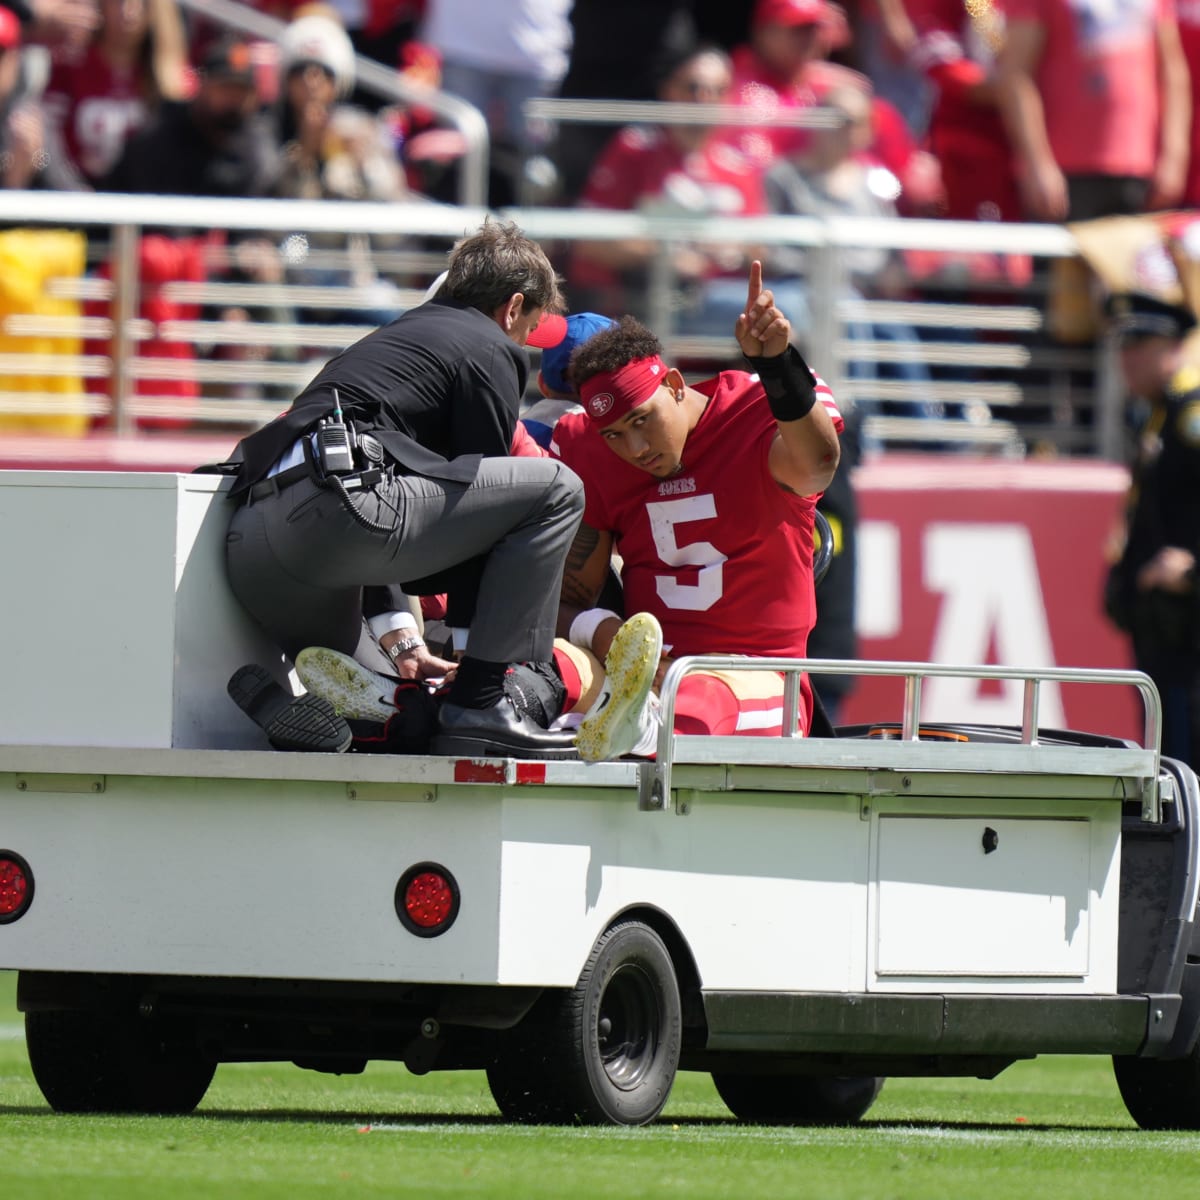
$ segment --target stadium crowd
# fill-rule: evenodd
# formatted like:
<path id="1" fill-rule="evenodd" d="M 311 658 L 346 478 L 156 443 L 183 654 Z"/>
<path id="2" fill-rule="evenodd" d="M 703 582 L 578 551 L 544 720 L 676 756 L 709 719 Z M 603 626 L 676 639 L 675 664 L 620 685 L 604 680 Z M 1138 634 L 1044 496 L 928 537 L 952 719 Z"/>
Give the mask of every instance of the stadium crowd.
<path id="1" fill-rule="evenodd" d="M 493 138 L 488 201 L 497 206 L 526 200 L 563 206 L 747 216 L 770 213 L 1064 222 L 1200 205 L 1200 124 L 1190 121 L 1195 80 L 1200 79 L 1200 2 L 1187 0 L 758 0 L 745 6 L 696 0 L 340 0 L 327 4 L 259 0 L 252 6 L 287 23 L 277 42 L 233 34 L 174 0 L 8 0 L 0 6 L 0 169 L 4 187 L 241 197 L 451 201 L 464 142 L 423 107 L 382 101 L 356 80 L 355 53 L 478 106 Z M 142 315 L 154 323 L 203 316 L 235 323 L 265 316 L 230 304 L 209 312 L 163 298 L 162 285 L 175 279 L 378 284 L 377 323 L 398 313 L 395 286 L 415 282 L 375 268 L 370 246 L 339 235 L 326 244 L 301 232 L 279 241 L 200 229 L 185 237 L 147 231 L 141 245 Z M 802 251 L 772 255 L 753 245 L 684 245 L 674 253 L 679 333 L 724 337 L 739 305 L 746 262 L 760 256 L 802 337 L 811 303 Z M 932 277 L 972 287 L 1028 283 L 1030 263 L 1020 255 L 865 251 L 851 262 L 845 299 L 903 299 Z M 561 262 L 571 307 L 644 317 L 653 245 L 611 242 L 577 242 Z M 737 106 L 750 111 L 741 124 L 554 125 L 525 119 L 525 101 L 552 96 Z M 920 329 L 848 322 L 850 340 L 919 339 Z M 211 347 L 213 357 L 292 356 L 304 351 L 233 342 Z M 163 380 L 140 379 L 138 389 L 195 398 L 199 386 L 174 370 Z M 152 337 L 141 353 L 187 359 L 195 347 Z M 337 320 L 337 310 L 315 307 L 266 316 L 315 322 Z M 891 369 L 918 386 L 930 376 L 921 363 L 909 361 Z M 787 112 L 819 118 L 797 126 L 775 120 Z"/>

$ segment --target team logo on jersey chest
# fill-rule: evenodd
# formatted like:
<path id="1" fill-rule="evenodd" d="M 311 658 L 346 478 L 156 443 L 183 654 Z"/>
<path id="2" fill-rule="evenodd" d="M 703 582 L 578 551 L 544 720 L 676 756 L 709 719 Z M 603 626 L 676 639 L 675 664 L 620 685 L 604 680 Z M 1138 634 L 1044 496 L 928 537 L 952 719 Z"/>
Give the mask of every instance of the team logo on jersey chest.
<path id="1" fill-rule="evenodd" d="M 696 492 L 696 483 L 693 477 L 685 477 L 662 481 L 658 487 L 658 495 L 665 496 L 688 494 Z"/>
<path id="2" fill-rule="evenodd" d="M 591 397 L 588 402 L 589 412 L 593 419 L 599 419 L 606 415 L 613 407 L 615 402 L 614 397 L 611 393 L 601 392 Z"/>

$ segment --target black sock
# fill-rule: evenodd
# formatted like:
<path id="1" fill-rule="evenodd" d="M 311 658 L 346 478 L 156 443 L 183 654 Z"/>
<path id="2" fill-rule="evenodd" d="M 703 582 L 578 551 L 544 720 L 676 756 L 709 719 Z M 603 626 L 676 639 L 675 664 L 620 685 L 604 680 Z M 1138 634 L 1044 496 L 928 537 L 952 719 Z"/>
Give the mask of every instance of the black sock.
<path id="1" fill-rule="evenodd" d="M 499 703 L 504 694 L 503 685 L 508 664 L 493 662 L 467 656 L 460 661 L 456 675 L 446 698 L 448 702 L 467 708 L 487 708 Z"/>

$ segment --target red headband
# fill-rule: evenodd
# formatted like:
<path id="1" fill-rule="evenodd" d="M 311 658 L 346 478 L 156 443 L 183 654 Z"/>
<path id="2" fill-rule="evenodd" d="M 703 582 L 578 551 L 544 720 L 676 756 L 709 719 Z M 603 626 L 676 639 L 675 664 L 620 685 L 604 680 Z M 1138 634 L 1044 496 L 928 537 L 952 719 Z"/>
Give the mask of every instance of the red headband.
<path id="1" fill-rule="evenodd" d="M 587 415 L 597 427 L 605 427 L 620 419 L 630 411 L 647 401 L 657 388 L 664 385 L 668 368 L 660 357 L 656 355 L 629 362 L 616 371 L 599 373 L 590 377 L 579 386 L 580 397 Z"/>

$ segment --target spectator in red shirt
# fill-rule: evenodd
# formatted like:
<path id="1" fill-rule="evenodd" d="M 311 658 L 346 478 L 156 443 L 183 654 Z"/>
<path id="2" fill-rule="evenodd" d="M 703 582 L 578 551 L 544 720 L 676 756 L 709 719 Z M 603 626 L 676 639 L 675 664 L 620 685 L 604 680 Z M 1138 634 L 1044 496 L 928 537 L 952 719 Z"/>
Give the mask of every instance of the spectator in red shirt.
<path id="1" fill-rule="evenodd" d="M 827 55 L 841 33 L 840 11 L 825 0 L 759 0 L 754 12 L 749 43 L 734 50 L 733 101 L 769 116 L 823 105 L 832 89 L 853 85 L 871 97 L 873 138 L 863 154 L 889 170 L 902 184 L 897 206 L 904 215 L 927 208 L 936 194 L 936 167 L 928 155 L 920 151 L 903 117 L 893 105 L 875 96 L 870 80 L 860 73 L 826 60 Z M 766 125 L 735 128 L 728 136 L 747 158 L 765 170 L 774 162 L 806 152 L 812 135 L 804 128 Z"/>
<path id="2" fill-rule="evenodd" d="M 817 106 L 832 87 L 851 82 L 870 92 L 870 83 L 864 75 L 826 60 L 836 28 L 833 12 L 825 0 L 757 0 L 748 43 L 733 50 L 734 74 L 732 100 L 770 117 L 790 109 L 805 109 Z M 784 126 L 749 126 L 734 130 L 733 137 L 743 153 L 763 166 L 804 149 L 810 137 L 804 129 Z"/>
<path id="3" fill-rule="evenodd" d="M 187 89 L 187 53 L 183 25 L 175 0 L 99 0 L 100 25 L 92 39 L 75 54 L 65 47 L 55 60 L 46 91 L 45 105 L 61 131 L 70 157 L 86 182 L 95 188 L 115 164 L 129 136 L 143 125 L 162 100 L 183 100 Z"/>
<path id="4" fill-rule="evenodd" d="M 916 39 L 910 56 L 932 83 L 935 93 L 928 134 L 928 145 L 940 166 L 945 216 L 959 220 L 1019 220 L 1022 214 L 1012 162 L 1012 150 L 997 104 L 991 66 L 1002 35 L 996 10 L 986 6 L 967 7 L 959 0 L 906 0 Z"/>
<path id="5" fill-rule="evenodd" d="M 938 164 L 942 200 L 937 215 L 956 220 L 1020 221 L 1024 214 L 1017 186 L 1013 151 L 999 110 L 993 63 L 1003 35 L 1000 15 L 993 5 L 964 6 L 961 0 L 904 0 L 915 35 L 909 59 L 927 75 L 935 95 L 926 142 Z M 1028 283 L 1033 263 L 1028 256 L 983 252 L 949 252 L 931 249 L 906 251 L 906 263 L 914 278 L 943 277 L 944 281 L 965 280 L 975 283 L 1002 280 L 1021 287 Z"/>
<path id="6" fill-rule="evenodd" d="M 1200 0 L 1176 0 L 1179 32 L 1190 78 L 1193 114 L 1191 126 L 1189 159 L 1184 193 L 1181 202 L 1183 206 L 1191 208 L 1200 207 L 1200 121 L 1196 117 L 1197 99 L 1200 95 Z"/>
<path id="7" fill-rule="evenodd" d="M 1026 214 L 1037 221 L 1082 220 L 1172 206 L 1182 198 L 1187 162 L 1191 94 L 1172 0 L 1003 0 L 1007 19 L 1004 45 L 996 61 L 1000 106 L 1017 155 L 1019 184 Z"/>
<path id="8" fill-rule="evenodd" d="M 594 208 L 753 217 L 765 211 L 760 172 L 715 127 L 701 124 L 627 127 L 610 142 L 591 171 L 580 205 Z M 673 267 L 684 286 L 685 304 L 677 322 L 680 332 L 724 334 L 742 308 L 745 300 L 744 274 L 747 246 L 688 244 L 676 248 Z M 651 264 L 661 248 L 656 241 L 627 239 L 577 243 L 570 276 L 575 305 L 610 312 L 639 312 Z M 719 103 L 727 98 L 732 78 L 729 58 L 713 47 L 693 47 L 667 66 L 658 98 L 673 103 Z"/>

